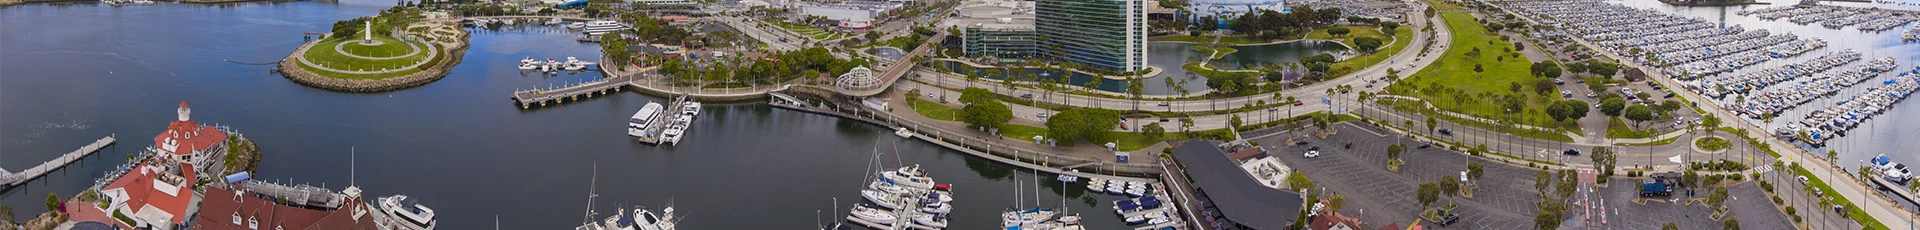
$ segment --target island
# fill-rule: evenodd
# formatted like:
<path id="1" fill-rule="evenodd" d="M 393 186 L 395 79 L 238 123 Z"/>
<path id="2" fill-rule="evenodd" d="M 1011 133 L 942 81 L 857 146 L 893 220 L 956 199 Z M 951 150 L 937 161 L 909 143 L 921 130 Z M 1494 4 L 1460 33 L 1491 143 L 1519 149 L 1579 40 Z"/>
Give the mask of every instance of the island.
<path id="1" fill-rule="evenodd" d="M 467 33 L 453 21 L 427 20 L 415 9 L 395 7 L 376 16 L 350 19 L 336 22 L 332 30 L 319 38 L 310 40 L 281 61 L 276 68 L 285 77 L 300 84 L 331 91 L 352 92 L 382 92 L 411 88 L 435 81 L 445 76 L 450 68 L 456 65 L 467 47 Z"/>

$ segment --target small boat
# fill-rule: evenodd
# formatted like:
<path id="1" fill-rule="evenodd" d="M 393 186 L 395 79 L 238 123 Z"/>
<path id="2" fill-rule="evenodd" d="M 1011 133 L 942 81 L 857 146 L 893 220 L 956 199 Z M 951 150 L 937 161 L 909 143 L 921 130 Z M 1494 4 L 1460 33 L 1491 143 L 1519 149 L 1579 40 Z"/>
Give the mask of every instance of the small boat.
<path id="1" fill-rule="evenodd" d="M 928 213 L 943 214 L 950 213 L 952 209 L 952 205 L 945 203 L 932 203 L 925 206 L 920 210 L 923 212 Z"/>
<path id="2" fill-rule="evenodd" d="M 540 68 L 536 63 L 538 62 L 530 58 L 525 58 L 519 63 L 518 69 L 523 70 L 530 70 Z"/>
<path id="3" fill-rule="evenodd" d="M 1021 210 L 1010 207 L 1009 211 L 1003 213 L 1002 217 L 1003 221 L 1003 226 L 1010 226 L 1029 225 L 1036 224 L 1050 220 L 1055 213 L 1050 209 L 1037 207 L 1026 210 Z"/>
<path id="4" fill-rule="evenodd" d="M 1141 189 L 1130 189 L 1124 192 L 1129 196 L 1132 197 L 1141 197 L 1145 194 L 1147 190 L 1143 188 L 1139 188 Z"/>
<path id="5" fill-rule="evenodd" d="M 562 19 L 558 17 L 554 17 L 549 20 L 544 22 L 545 25 L 557 25 L 562 23 L 563 21 Z"/>
<path id="6" fill-rule="evenodd" d="M 902 167 L 895 170 L 883 171 L 881 179 L 894 184 L 909 188 L 925 190 L 934 188 L 937 184 L 930 178 L 925 176 L 924 172 L 917 165 Z"/>
<path id="7" fill-rule="evenodd" d="M 590 65 L 595 64 L 588 62 L 580 61 L 574 57 L 567 57 L 566 62 L 563 63 L 563 69 L 570 71 L 577 71 L 585 69 Z"/>
<path id="8" fill-rule="evenodd" d="M 926 200 L 936 201 L 939 203 L 949 203 L 953 200 L 951 196 L 944 196 L 937 192 L 929 192 L 926 196 Z"/>
<path id="9" fill-rule="evenodd" d="M 899 128 L 893 133 L 902 138 L 911 138 L 913 134 L 913 133 L 903 126 L 902 128 Z"/>
<path id="10" fill-rule="evenodd" d="M 674 207 L 665 207 L 660 214 L 656 216 L 653 212 L 644 208 L 636 208 L 632 216 L 636 219 L 634 225 L 639 230 L 674 230 L 676 224 L 674 220 Z"/>
<path id="11" fill-rule="evenodd" d="M 576 29 L 582 29 L 586 27 L 587 23 L 576 22 L 572 22 L 566 24 L 565 28 L 578 30 Z"/>
<path id="12" fill-rule="evenodd" d="M 1106 192 L 1112 195 L 1119 195 L 1124 193 L 1125 186 L 1124 183 L 1114 182 L 1109 182 L 1106 187 Z"/>
<path id="13" fill-rule="evenodd" d="M 947 227 L 947 221 L 946 214 L 938 214 L 920 213 L 913 216 L 914 222 L 923 225 L 936 228 L 943 228 Z"/>
<path id="14" fill-rule="evenodd" d="M 898 219 L 894 214 L 866 205 L 860 205 L 855 207 L 851 210 L 850 215 L 868 221 L 880 223 L 893 223 Z"/>
<path id="15" fill-rule="evenodd" d="M 1106 181 L 1098 178 L 1094 178 L 1089 181 L 1087 187 L 1089 190 L 1098 191 L 1103 191 Z"/>
<path id="16" fill-rule="evenodd" d="M 1116 200 L 1113 207 L 1116 213 L 1122 215 L 1149 210 L 1152 210 L 1161 208 L 1162 202 L 1155 196 L 1143 196 L 1139 198 L 1120 200 Z"/>
<path id="17" fill-rule="evenodd" d="M 1065 173 L 1063 173 L 1058 175 L 1056 179 L 1062 182 L 1067 183 L 1076 183 L 1082 178 Z M 1077 169 L 1066 169 L 1067 173 L 1068 172 L 1078 173 Z"/>
<path id="18" fill-rule="evenodd" d="M 885 181 L 877 180 L 869 184 L 869 188 L 882 192 L 897 194 L 904 193 L 906 192 L 905 188 L 900 186 L 889 183 Z"/>
<path id="19" fill-rule="evenodd" d="M 633 219 L 624 216 L 624 210 L 616 209 L 613 215 L 606 217 L 601 225 L 602 228 L 612 230 L 635 230 Z"/>
<path id="20" fill-rule="evenodd" d="M 878 205 L 887 209 L 899 209 L 900 206 L 897 193 L 890 193 L 868 189 L 870 190 L 861 190 L 861 196 Z"/>
<path id="21" fill-rule="evenodd" d="M 434 210 L 418 204 L 412 199 L 405 195 L 396 195 L 392 196 L 380 198 L 380 213 L 388 216 L 387 221 L 377 222 L 383 229 L 433 230 L 436 224 L 435 215 Z"/>

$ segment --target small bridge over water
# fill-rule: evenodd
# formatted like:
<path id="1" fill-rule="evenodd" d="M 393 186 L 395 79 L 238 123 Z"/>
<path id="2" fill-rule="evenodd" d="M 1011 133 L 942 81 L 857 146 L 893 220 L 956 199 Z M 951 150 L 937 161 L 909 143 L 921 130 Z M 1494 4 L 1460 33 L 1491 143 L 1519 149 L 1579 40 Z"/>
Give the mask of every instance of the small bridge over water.
<path id="1" fill-rule="evenodd" d="M 116 141 L 114 134 L 97 140 L 92 143 L 48 161 L 42 164 L 17 173 L 0 169 L 0 189 L 11 189 L 34 179 L 36 179 L 99 151 L 103 148 L 114 144 Z"/>

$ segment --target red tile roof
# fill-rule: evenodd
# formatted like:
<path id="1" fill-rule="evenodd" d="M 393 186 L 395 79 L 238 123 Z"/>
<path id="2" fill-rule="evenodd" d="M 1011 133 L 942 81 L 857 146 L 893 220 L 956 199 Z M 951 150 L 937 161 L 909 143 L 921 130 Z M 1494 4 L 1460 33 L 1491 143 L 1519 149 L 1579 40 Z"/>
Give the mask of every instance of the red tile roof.
<path id="1" fill-rule="evenodd" d="M 251 218 L 258 223 L 258 229 L 273 229 L 277 226 L 286 229 L 377 229 L 373 216 L 375 211 L 359 198 L 348 199 L 341 209 L 333 210 L 320 210 L 281 205 L 269 198 L 255 195 L 248 192 L 209 187 L 206 192 L 199 214 L 192 225 L 199 229 L 214 230 L 238 230 L 249 229 L 247 220 Z M 352 216 L 356 209 L 366 210 L 358 219 Z M 240 216 L 239 224 L 235 224 L 233 218 L 236 214 Z M 235 188 L 243 190 L 242 184 L 234 184 Z"/>
<path id="2" fill-rule="evenodd" d="M 137 212 L 145 206 L 152 206 L 173 216 L 172 223 L 184 223 L 187 209 L 191 201 L 194 173 L 192 167 L 183 163 L 179 167 L 181 173 L 177 191 L 173 191 L 172 195 L 157 189 L 154 184 L 164 174 L 171 174 L 158 167 L 148 165 L 146 162 L 142 162 L 135 170 L 130 171 L 108 186 L 103 190 L 124 189 L 129 199 L 121 202 L 131 211 Z M 123 213 L 130 216 L 135 213 Z"/>
<path id="3" fill-rule="evenodd" d="M 196 122 L 189 120 L 175 120 L 169 124 L 168 129 L 155 136 L 154 139 L 156 146 L 161 146 L 163 152 L 179 155 L 189 154 L 216 146 L 226 139 L 226 134 L 211 127 L 201 125 Z M 164 146 L 169 138 L 174 138 L 175 142 L 178 146 L 176 149 L 166 149 Z"/>

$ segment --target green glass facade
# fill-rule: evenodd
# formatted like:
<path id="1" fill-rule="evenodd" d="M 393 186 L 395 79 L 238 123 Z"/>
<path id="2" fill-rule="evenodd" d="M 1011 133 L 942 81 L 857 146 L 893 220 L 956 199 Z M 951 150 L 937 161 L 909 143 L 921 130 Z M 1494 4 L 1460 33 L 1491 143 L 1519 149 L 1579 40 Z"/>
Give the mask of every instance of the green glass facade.
<path id="1" fill-rule="evenodd" d="M 1036 33 L 1031 27 L 1018 27 L 984 26 L 977 25 L 967 27 L 964 32 L 964 51 L 968 57 L 1029 58 L 1037 54 Z"/>
<path id="2" fill-rule="evenodd" d="M 1147 22 L 1145 13 L 1147 1 L 1142 0 L 1037 0 L 1036 5 L 1036 26 L 1039 52 L 1046 56 L 1091 67 L 1120 72 L 1138 71 L 1146 67 Z"/>

